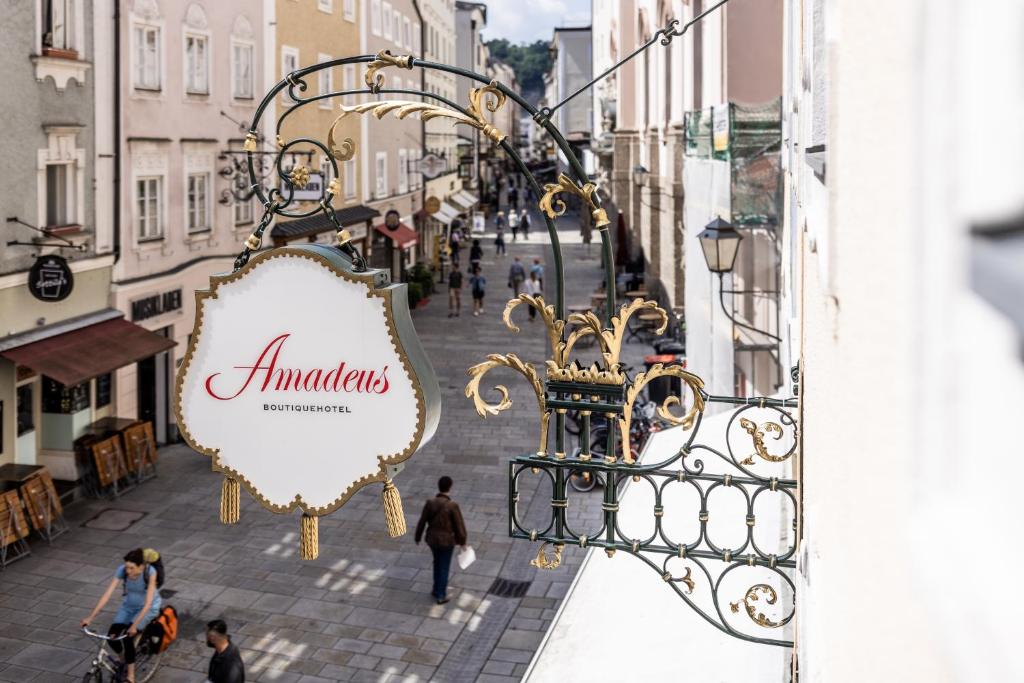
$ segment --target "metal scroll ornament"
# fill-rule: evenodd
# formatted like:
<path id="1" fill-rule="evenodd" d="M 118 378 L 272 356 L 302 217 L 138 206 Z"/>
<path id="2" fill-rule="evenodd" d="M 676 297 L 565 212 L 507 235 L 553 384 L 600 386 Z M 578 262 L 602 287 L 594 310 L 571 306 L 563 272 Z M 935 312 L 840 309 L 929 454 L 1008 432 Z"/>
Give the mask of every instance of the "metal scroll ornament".
<path id="1" fill-rule="evenodd" d="M 545 212 L 549 218 L 553 219 L 564 214 L 568 207 L 563 199 L 556 196 L 562 193 L 568 193 L 577 196 L 589 207 L 594 223 L 594 227 L 599 230 L 605 229 L 610 223 L 605 209 L 598 207 L 592 196 L 598 191 L 594 183 L 587 183 L 580 187 L 568 176 L 563 173 L 558 176 L 557 183 L 549 183 L 544 185 L 545 194 L 541 198 L 539 203 L 541 210 Z"/>
<path id="2" fill-rule="evenodd" d="M 384 84 L 384 75 L 379 73 L 381 69 L 392 66 L 405 69 L 412 69 L 412 56 L 398 56 L 394 55 L 388 50 L 379 51 L 373 61 L 369 62 L 367 70 L 364 77 L 364 81 L 371 92 L 378 93 L 382 88 Z"/>

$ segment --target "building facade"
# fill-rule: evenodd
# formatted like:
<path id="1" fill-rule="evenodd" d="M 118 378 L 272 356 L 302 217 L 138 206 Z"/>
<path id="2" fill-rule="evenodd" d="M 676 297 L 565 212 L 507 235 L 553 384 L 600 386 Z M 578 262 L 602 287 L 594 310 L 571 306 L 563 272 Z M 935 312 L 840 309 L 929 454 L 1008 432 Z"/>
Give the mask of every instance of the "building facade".
<path id="1" fill-rule="evenodd" d="M 591 27 L 565 27 L 555 28 L 550 49 L 554 55 L 552 67 L 553 101 L 557 104 L 588 83 L 592 77 L 592 40 Z M 593 130 L 593 101 L 584 93 L 569 101 L 555 113 L 553 122 L 569 143 L 588 175 L 596 170 L 590 146 Z M 559 156 L 559 171 L 567 170 L 567 161 Z"/>
<path id="2" fill-rule="evenodd" d="M 485 74 L 487 67 L 487 49 L 483 42 L 481 34 L 487 23 L 487 4 L 456 0 L 455 45 L 454 66 L 480 74 Z M 479 161 L 479 154 L 482 144 L 486 144 L 477 130 L 466 126 L 458 126 L 457 130 L 460 158 L 460 174 L 466 187 L 474 189 L 478 193 L 482 192 L 483 178 L 483 170 Z M 482 85 L 462 76 L 456 78 L 456 102 L 464 104 L 469 102 L 469 91 Z"/>
<path id="3" fill-rule="evenodd" d="M 409 172 L 423 154 L 423 126 L 421 121 L 412 117 L 400 121 L 393 115 L 378 119 L 365 115 L 360 117 L 361 141 L 358 154 L 362 157 L 363 175 L 367 180 L 363 190 L 363 203 L 386 217 L 391 212 L 397 212 L 398 227 L 390 230 L 381 219 L 375 220 L 370 263 L 377 267 L 391 268 L 393 279 L 401 279 L 404 270 L 416 261 L 418 240 L 415 230 L 414 216 L 422 207 L 422 175 Z M 417 3 L 410 0 L 370 0 L 361 27 L 363 53 L 376 54 L 386 50 L 395 55 L 420 54 L 423 20 Z M 418 97 L 407 92 L 422 90 L 422 76 L 418 73 L 394 67 L 383 70 L 384 84 L 379 99 L 409 100 Z M 362 79 L 365 72 L 364 67 L 356 77 Z"/>
<path id="4" fill-rule="evenodd" d="M 112 304 L 130 320 L 177 344 L 172 350 L 118 371 L 115 379 L 116 413 L 153 421 L 158 442 L 176 439 L 170 399 L 174 372 L 187 347 L 195 315 L 193 291 L 207 287 L 210 275 L 231 270 L 233 258 L 261 215 L 255 201 L 237 201 L 227 193 L 232 183 L 218 172 L 230 164 L 230 152 L 240 152 L 246 129 L 264 92 L 263 60 L 264 3 L 258 0 L 230 3 L 197 2 L 179 3 L 166 0 L 135 0 L 122 4 L 115 36 L 107 48 L 119 56 L 105 77 L 120 85 L 112 106 L 103 113 L 120 120 L 117 214 L 120 256 L 114 270 Z"/>

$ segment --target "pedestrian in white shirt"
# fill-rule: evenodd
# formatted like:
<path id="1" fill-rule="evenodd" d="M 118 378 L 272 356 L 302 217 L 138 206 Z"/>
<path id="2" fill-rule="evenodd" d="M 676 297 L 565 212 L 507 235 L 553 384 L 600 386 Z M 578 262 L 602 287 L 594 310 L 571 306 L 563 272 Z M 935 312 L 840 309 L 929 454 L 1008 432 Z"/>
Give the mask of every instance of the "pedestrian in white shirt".
<path id="1" fill-rule="evenodd" d="M 536 275 L 536 272 L 531 272 L 529 277 L 524 284 L 524 289 L 525 293 L 535 296 L 542 295 L 542 289 Z M 529 318 L 532 323 L 535 319 L 536 315 L 536 310 L 533 306 L 529 306 Z"/>

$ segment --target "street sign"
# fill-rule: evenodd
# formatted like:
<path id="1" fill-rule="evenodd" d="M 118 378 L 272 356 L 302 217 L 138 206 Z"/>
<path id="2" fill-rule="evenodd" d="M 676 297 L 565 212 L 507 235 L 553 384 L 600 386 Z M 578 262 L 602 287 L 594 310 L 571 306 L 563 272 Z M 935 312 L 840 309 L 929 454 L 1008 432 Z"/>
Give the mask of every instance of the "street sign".
<path id="1" fill-rule="evenodd" d="M 176 382 L 175 409 L 182 435 L 192 448 L 211 457 L 213 469 L 224 474 L 220 519 L 226 523 L 238 522 L 239 490 L 242 484 L 263 506 L 277 513 L 302 509 L 301 557 L 312 560 L 316 555 L 317 517 L 337 510 L 359 489 L 373 482 L 384 482 L 384 505 L 389 534 L 396 536 L 406 532 L 399 498 L 391 480 L 398 467 L 432 437 L 441 414 L 438 382 L 412 325 L 405 283 L 388 284 L 381 271 L 357 272 L 335 247 L 312 244 L 279 248 L 256 255 L 236 273 L 211 277 L 209 290 L 196 292 L 196 324 Z"/>
<path id="2" fill-rule="evenodd" d="M 417 170 L 427 179 L 433 179 L 447 172 L 447 161 L 446 159 L 432 153 L 428 153 L 416 162 L 414 162 Z"/>
<path id="3" fill-rule="evenodd" d="M 292 186 L 282 180 L 280 189 L 282 194 L 285 198 L 289 197 L 289 192 L 294 192 L 293 199 L 297 201 L 319 201 L 323 195 L 324 186 L 323 175 L 321 172 L 314 171 L 309 173 L 309 179 L 305 187 Z"/>
<path id="4" fill-rule="evenodd" d="M 56 255 L 48 255 L 38 257 L 28 273 L 28 289 L 33 296 L 41 301 L 56 302 L 66 299 L 72 292 L 74 285 L 73 275 L 65 259 Z"/>

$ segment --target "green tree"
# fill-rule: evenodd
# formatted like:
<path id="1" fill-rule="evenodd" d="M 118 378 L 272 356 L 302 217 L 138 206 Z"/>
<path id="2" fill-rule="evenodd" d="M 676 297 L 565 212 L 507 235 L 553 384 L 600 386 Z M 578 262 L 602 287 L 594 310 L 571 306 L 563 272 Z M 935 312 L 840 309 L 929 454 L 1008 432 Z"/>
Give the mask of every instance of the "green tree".
<path id="1" fill-rule="evenodd" d="M 551 57 L 548 51 L 549 43 L 542 40 L 538 40 L 530 44 L 511 44 L 507 39 L 494 39 L 486 42 L 491 57 L 508 64 L 512 67 L 516 74 L 520 89 L 528 100 L 535 103 L 543 93 L 544 87 L 543 80 L 544 74 L 550 70 L 552 62 Z"/>

